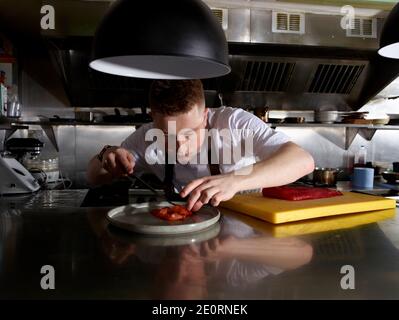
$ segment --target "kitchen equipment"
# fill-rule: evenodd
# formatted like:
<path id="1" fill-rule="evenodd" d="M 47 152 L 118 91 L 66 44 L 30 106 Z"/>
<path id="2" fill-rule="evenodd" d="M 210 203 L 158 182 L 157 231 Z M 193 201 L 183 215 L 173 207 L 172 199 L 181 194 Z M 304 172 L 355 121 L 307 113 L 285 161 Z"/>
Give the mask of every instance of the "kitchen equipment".
<path id="1" fill-rule="evenodd" d="M 243 194 L 237 195 L 229 201 L 222 202 L 220 206 L 239 212 L 276 224 L 337 215 L 395 208 L 396 204 L 395 200 L 374 196 L 350 192 L 343 192 L 342 196 L 330 198 L 299 201 L 291 201 L 267 198 L 263 197 L 260 193 Z"/>
<path id="2" fill-rule="evenodd" d="M 377 51 L 379 55 L 385 58 L 395 59 L 399 59 L 398 49 L 399 47 L 398 40 L 398 36 L 396 32 L 397 28 L 397 23 L 399 16 L 399 4 L 396 4 L 391 10 L 385 22 L 380 35 L 380 47 L 378 51 Z"/>
<path id="3" fill-rule="evenodd" d="M 304 123 L 305 121 L 305 117 L 287 117 L 283 119 L 283 123 Z"/>
<path id="4" fill-rule="evenodd" d="M 370 119 L 372 120 L 372 124 L 375 125 L 385 125 L 389 123 L 390 122 L 390 118 L 388 117 L 384 117 L 386 118 L 382 118 Z"/>
<path id="5" fill-rule="evenodd" d="M 388 118 L 389 116 L 390 122 L 389 120 L 389 125 L 399 125 L 399 114 L 387 114 Z"/>
<path id="6" fill-rule="evenodd" d="M 342 118 L 349 119 L 347 118 L 354 119 L 364 119 L 369 113 L 369 111 L 350 111 L 346 112 L 341 112 L 340 115 Z"/>
<path id="7" fill-rule="evenodd" d="M 23 159 L 23 165 L 32 173 L 41 172 L 45 174 L 47 183 L 57 182 L 60 176 L 59 167 L 59 161 L 58 157 L 43 158 L 41 157 L 30 157 Z"/>
<path id="8" fill-rule="evenodd" d="M 343 112 L 345 113 L 341 113 L 341 117 L 340 122 L 343 123 L 354 124 L 357 122 L 360 124 L 371 124 L 371 121 L 365 120 L 365 118 L 368 113 L 358 112 Z"/>
<path id="9" fill-rule="evenodd" d="M 361 119 L 347 118 L 343 118 L 341 122 L 343 123 L 350 124 L 359 124 L 370 125 L 372 124 L 372 120 L 366 119 Z"/>
<path id="10" fill-rule="evenodd" d="M 0 194 L 9 194 L 28 193 L 36 191 L 41 187 L 38 182 L 32 175 L 22 164 L 24 156 L 28 154 L 32 157 L 35 157 L 39 155 L 44 144 L 40 140 L 32 138 L 13 138 L 6 141 L 6 151 L 0 155 Z"/>
<path id="11" fill-rule="evenodd" d="M 284 119 L 282 118 L 268 118 L 268 123 L 275 124 L 283 123 L 284 121 Z"/>
<path id="12" fill-rule="evenodd" d="M 93 42 L 92 59 L 89 66 L 98 71 L 128 77 L 156 79 L 197 79 L 219 77 L 230 73 L 231 69 L 228 63 L 228 46 L 223 28 L 207 5 L 200 0 L 182 1 L 141 1 L 119 0 L 107 13 L 98 25 Z M 142 14 L 145 12 L 152 12 L 149 16 Z"/>
<path id="13" fill-rule="evenodd" d="M 220 217 L 220 213 L 218 209 L 210 206 L 204 206 L 198 211 L 191 216 L 183 220 L 171 222 L 160 219 L 154 216 L 150 213 L 152 210 L 164 207 L 169 206 L 168 202 L 164 201 L 162 202 L 147 202 L 118 207 L 111 210 L 107 213 L 107 218 L 113 225 L 123 229 L 139 233 L 164 235 L 189 233 L 206 229 L 217 223 Z"/>
<path id="14" fill-rule="evenodd" d="M 389 183 L 394 184 L 398 183 L 399 181 L 399 173 L 397 172 L 386 171 L 382 173 L 383 178 Z"/>
<path id="15" fill-rule="evenodd" d="M 341 115 L 342 119 L 342 123 L 352 124 L 369 125 L 384 125 L 389 124 L 390 120 L 389 114 L 385 117 L 381 118 L 371 118 L 371 116 L 369 116 L 369 112 L 348 112 Z"/>
<path id="16" fill-rule="evenodd" d="M 39 155 L 44 145 L 44 143 L 39 140 L 35 138 L 12 138 L 6 141 L 6 150 L 15 155 L 18 161 L 22 162 L 22 160 L 25 155 L 26 154 L 30 154 L 31 156 L 35 156 Z"/>
<path id="17" fill-rule="evenodd" d="M 29 172 L 22 164 L 13 157 L 5 154 L 1 154 L 0 157 L 0 175 L 1 179 L 0 184 L 0 195 L 11 194 L 17 194 L 34 192 L 39 190 L 40 186 L 38 182 Z"/>
<path id="18" fill-rule="evenodd" d="M 135 179 L 139 181 L 150 190 L 154 193 L 154 195 L 158 196 L 159 197 L 163 197 L 163 194 L 161 194 L 149 184 L 142 179 L 136 175 L 134 174 L 132 174 L 127 176 L 127 178 L 133 183 L 137 182 L 135 180 Z M 170 201 L 167 198 L 166 200 L 167 202 L 172 205 L 176 205 L 175 203 Z"/>
<path id="19" fill-rule="evenodd" d="M 87 111 L 76 111 L 75 114 L 75 119 L 76 121 L 87 122 L 92 122 L 94 118 L 93 116 L 93 112 Z"/>
<path id="20" fill-rule="evenodd" d="M 115 108 L 114 110 L 115 114 L 113 115 L 104 115 L 103 117 L 103 121 L 109 123 L 130 123 L 139 122 L 138 119 L 138 115 L 121 115 L 119 109 Z M 144 118 L 140 120 L 147 120 L 149 116 L 147 115 L 141 117 Z"/>
<path id="21" fill-rule="evenodd" d="M 373 188 L 374 182 L 374 168 L 360 167 L 355 167 L 354 170 L 352 179 L 352 183 L 353 187 L 360 188 Z"/>
<path id="22" fill-rule="evenodd" d="M 53 115 L 52 117 L 48 117 L 43 115 L 38 115 L 39 119 L 44 122 L 49 121 L 47 122 L 62 123 L 74 123 L 77 121 L 73 118 L 61 118 L 61 117 L 57 115 Z"/>
<path id="23" fill-rule="evenodd" d="M 315 122 L 322 123 L 330 124 L 338 121 L 339 117 L 339 111 L 315 111 L 314 120 Z"/>
<path id="24" fill-rule="evenodd" d="M 313 184 L 317 186 L 335 186 L 337 181 L 337 176 L 341 171 L 340 169 L 334 168 L 322 168 L 316 167 L 314 171 L 313 172 Z"/>
<path id="25" fill-rule="evenodd" d="M 22 110 L 21 104 L 17 101 L 13 100 L 7 102 L 7 117 L 10 118 L 17 118 L 21 117 L 21 112 L 22 114 L 21 108 Z"/>
<path id="26" fill-rule="evenodd" d="M 386 171 L 386 167 L 383 166 L 382 162 L 379 162 L 375 161 L 374 163 L 368 160 L 365 166 L 365 167 L 369 168 L 373 168 L 374 170 L 374 178 L 379 177 L 381 176 L 383 171 Z M 361 165 L 357 165 L 354 167 L 362 167 Z"/>
<path id="27" fill-rule="evenodd" d="M 0 84 L 0 116 L 6 116 L 7 114 L 6 110 L 7 108 L 7 87 L 1 83 Z"/>

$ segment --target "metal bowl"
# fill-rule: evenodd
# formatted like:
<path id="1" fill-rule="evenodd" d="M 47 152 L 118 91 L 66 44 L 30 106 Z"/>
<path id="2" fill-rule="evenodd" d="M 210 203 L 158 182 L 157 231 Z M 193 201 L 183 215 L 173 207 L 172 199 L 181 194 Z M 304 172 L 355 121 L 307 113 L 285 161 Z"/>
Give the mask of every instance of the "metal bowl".
<path id="1" fill-rule="evenodd" d="M 382 177 L 389 183 L 395 183 L 399 182 L 399 172 L 395 172 L 385 171 L 382 173 Z"/>
<path id="2" fill-rule="evenodd" d="M 315 122 L 324 123 L 333 123 L 338 121 L 340 113 L 339 111 L 315 111 L 314 120 Z"/>
<path id="3" fill-rule="evenodd" d="M 316 168 L 313 172 L 313 184 L 315 185 L 328 186 L 332 186 L 336 185 L 337 180 L 337 176 L 341 171 L 340 169 L 334 168 Z"/>

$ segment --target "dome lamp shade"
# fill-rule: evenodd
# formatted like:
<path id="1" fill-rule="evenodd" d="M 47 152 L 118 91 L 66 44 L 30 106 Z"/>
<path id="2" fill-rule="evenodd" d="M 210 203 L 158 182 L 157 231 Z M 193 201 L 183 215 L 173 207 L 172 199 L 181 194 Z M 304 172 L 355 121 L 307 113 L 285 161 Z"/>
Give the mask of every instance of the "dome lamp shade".
<path id="1" fill-rule="evenodd" d="M 380 48 L 378 51 L 379 55 L 383 56 L 388 58 L 399 59 L 399 4 L 396 4 L 386 19 L 381 35 L 380 42 Z"/>
<path id="2" fill-rule="evenodd" d="M 114 3 L 97 28 L 94 39 L 92 57 L 90 67 L 98 71 L 121 76 L 154 79 L 202 79 L 218 77 L 228 74 L 231 70 L 228 61 L 228 47 L 225 35 L 222 27 L 208 6 L 200 0 L 148 0 L 144 1 L 128 0 L 120 0 Z"/>

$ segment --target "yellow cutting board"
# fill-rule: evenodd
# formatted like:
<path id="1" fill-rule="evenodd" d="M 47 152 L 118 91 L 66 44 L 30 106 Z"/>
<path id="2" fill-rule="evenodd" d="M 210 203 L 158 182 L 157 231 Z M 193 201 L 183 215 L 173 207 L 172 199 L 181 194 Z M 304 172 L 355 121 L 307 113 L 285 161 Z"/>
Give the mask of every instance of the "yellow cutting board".
<path id="1" fill-rule="evenodd" d="M 353 228 L 360 226 L 385 220 L 394 217 L 396 213 L 396 209 L 388 209 L 350 214 L 312 219 L 280 224 L 274 224 L 268 223 L 259 219 L 238 213 L 229 209 L 224 208 L 220 211 L 226 215 L 231 216 L 247 224 L 256 230 L 263 232 L 277 238 L 290 237 L 329 231 Z"/>
<path id="2" fill-rule="evenodd" d="M 351 213 L 373 211 L 394 208 L 396 207 L 396 201 L 392 199 L 387 199 L 382 197 L 350 192 L 343 192 L 342 196 L 321 199 L 297 201 L 292 201 L 268 198 L 264 197 L 260 193 L 256 193 L 237 195 L 229 201 L 221 202 L 220 206 L 264 220 L 276 224 L 315 218 L 345 214 Z"/>

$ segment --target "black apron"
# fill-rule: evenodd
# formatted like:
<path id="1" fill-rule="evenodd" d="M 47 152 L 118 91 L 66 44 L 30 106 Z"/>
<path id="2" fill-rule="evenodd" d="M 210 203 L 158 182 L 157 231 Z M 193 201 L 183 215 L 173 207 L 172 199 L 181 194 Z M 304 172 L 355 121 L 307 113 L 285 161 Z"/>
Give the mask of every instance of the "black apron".
<path id="1" fill-rule="evenodd" d="M 165 157 L 165 176 L 163 181 L 165 194 L 168 199 L 174 201 L 185 201 L 179 194 L 175 193 L 174 189 L 173 180 L 175 164 L 168 164 L 168 155 L 166 152 Z M 219 164 L 213 164 L 211 161 L 211 146 L 212 140 L 210 136 L 208 138 L 208 165 L 211 176 L 221 174 Z M 206 129 L 209 129 L 209 125 L 207 125 Z"/>

